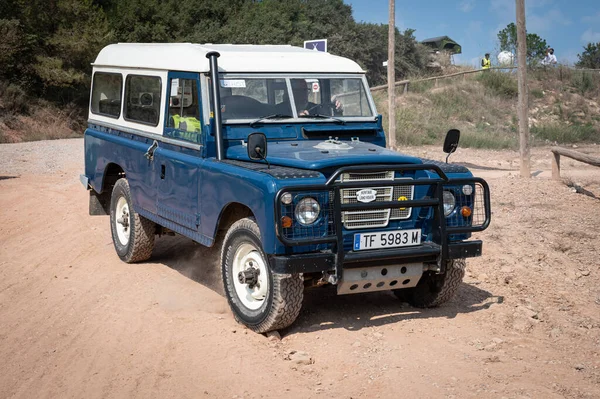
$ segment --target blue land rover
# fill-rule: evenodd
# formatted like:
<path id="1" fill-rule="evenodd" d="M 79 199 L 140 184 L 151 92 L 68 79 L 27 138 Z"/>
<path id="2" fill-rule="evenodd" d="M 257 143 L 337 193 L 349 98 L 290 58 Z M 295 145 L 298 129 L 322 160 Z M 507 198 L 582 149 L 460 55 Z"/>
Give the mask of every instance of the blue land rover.
<path id="1" fill-rule="evenodd" d="M 461 166 L 422 159 L 385 149 L 386 138 L 362 69 L 352 60 L 290 46 L 207 45 L 183 44 L 114 44 L 102 49 L 93 66 L 88 128 L 85 132 L 85 173 L 80 178 L 90 194 L 90 215 L 109 215 L 115 251 L 124 262 L 138 262 L 150 259 L 156 236 L 178 233 L 206 246 L 218 246 L 226 296 L 236 319 L 258 333 L 289 327 L 300 313 L 305 288 L 329 284 L 337 286 L 339 295 L 388 290 L 416 307 L 436 306 L 451 298 L 464 276 L 465 258 L 481 255 L 482 241 L 469 240 L 471 233 L 487 228 L 491 216 L 488 185 Z M 451 153 L 458 143 L 458 130 L 448 134 L 444 151 Z"/>

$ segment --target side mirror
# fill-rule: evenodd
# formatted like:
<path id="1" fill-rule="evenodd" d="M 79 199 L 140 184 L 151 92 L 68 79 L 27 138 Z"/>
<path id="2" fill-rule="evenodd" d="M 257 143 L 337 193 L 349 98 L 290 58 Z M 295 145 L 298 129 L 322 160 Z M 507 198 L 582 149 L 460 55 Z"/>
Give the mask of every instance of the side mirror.
<path id="1" fill-rule="evenodd" d="M 251 160 L 266 160 L 267 152 L 267 140 L 265 134 L 258 132 L 248 135 L 247 146 L 248 155 Z"/>
<path id="2" fill-rule="evenodd" d="M 443 151 L 448 154 L 446 158 L 446 164 L 450 155 L 455 152 L 458 146 L 460 135 L 460 131 L 457 129 L 450 129 L 447 133 L 445 139 L 443 147 Z"/>

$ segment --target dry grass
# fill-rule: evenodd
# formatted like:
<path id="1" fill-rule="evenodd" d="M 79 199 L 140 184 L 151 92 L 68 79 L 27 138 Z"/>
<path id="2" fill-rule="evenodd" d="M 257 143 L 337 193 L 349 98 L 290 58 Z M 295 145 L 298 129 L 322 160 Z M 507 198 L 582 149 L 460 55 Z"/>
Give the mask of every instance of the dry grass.
<path id="1" fill-rule="evenodd" d="M 453 128 L 461 129 L 461 145 L 466 147 L 500 149 L 505 148 L 518 148 L 518 126 L 516 114 L 517 95 L 515 75 L 504 72 L 488 72 L 449 79 L 439 80 L 437 88 L 432 81 L 411 85 L 409 94 L 402 95 L 402 86 L 397 89 L 396 110 L 396 136 L 398 146 L 409 145 L 440 144 L 447 130 Z M 581 95 L 582 88 L 573 84 L 573 79 L 579 72 L 554 70 L 533 71 L 530 75 L 530 125 L 534 143 L 568 143 L 600 141 L 600 122 L 598 100 L 600 96 L 600 78 L 591 78 L 593 88 L 585 91 L 585 96 Z M 383 116 L 384 128 L 388 126 L 387 91 L 374 93 L 378 109 Z"/>
<path id="2" fill-rule="evenodd" d="M 30 115 L 17 115 L 13 114 L 3 115 L 0 119 L 0 143 L 10 143 L 30 141 L 60 139 L 65 138 L 81 137 L 85 128 L 82 119 L 79 115 L 80 110 L 73 107 L 65 109 L 59 109 L 49 104 L 39 104 L 30 108 Z"/>

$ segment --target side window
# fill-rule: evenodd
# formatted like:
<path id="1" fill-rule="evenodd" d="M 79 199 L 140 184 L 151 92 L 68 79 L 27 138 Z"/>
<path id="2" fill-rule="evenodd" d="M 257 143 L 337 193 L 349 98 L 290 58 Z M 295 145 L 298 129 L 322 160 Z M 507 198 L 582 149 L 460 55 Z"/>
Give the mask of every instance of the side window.
<path id="1" fill-rule="evenodd" d="M 96 72 L 93 77 L 91 107 L 91 113 L 117 118 L 120 116 L 121 108 L 122 81 L 123 79 L 121 74 L 111 73 Z"/>
<path id="2" fill-rule="evenodd" d="M 132 121 L 154 126 L 157 126 L 159 121 L 161 98 L 161 81 L 160 77 L 135 75 L 129 75 L 126 79 L 125 92 L 126 104 L 124 114 L 125 119 Z"/>
<path id="3" fill-rule="evenodd" d="M 170 89 L 168 118 L 167 123 L 167 127 L 176 129 L 187 132 L 199 133 L 201 129 L 199 110 L 198 91 L 196 79 L 186 79 L 176 78 L 170 80 L 169 85 Z"/>

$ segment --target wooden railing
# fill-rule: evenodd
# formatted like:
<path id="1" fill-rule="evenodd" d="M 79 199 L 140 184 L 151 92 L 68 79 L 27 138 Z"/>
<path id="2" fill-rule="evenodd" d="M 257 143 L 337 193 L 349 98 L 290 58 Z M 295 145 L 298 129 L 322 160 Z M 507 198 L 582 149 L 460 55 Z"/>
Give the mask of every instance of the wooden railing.
<path id="1" fill-rule="evenodd" d="M 436 86 L 438 85 L 438 81 L 442 79 L 450 78 L 459 76 L 463 76 L 463 80 L 466 75 L 470 74 L 483 72 L 484 70 L 479 69 L 477 70 L 468 70 L 446 75 L 430 77 L 421 79 L 411 80 L 404 80 L 395 82 L 395 86 L 404 86 L 403 92 L 406 93 L 409 91 L 409 85 L 412 83 L 417 83 L 421 82 L 434 81 Z M 371 87 L 371 92 L 373 92 L 388 89 L 388 84 L 383 85 Z M 516 67 L 493 67 L 488 70 L 509 70 L 516 69 Z"/>
<path id="2" fill-rule="evenodd" d="M 403 93 L 406 94 L 409 90 L 409 85 L 412 83 L 416 83 L 430 81 L 434 81 L 437 88 L 438 84 L 438 81 L 442 79 L 451 78 L 459 76 L 463 76 L 463 80 L 467 74 L 480 73 L 485 71 L 481 69 L 476 70 L 468 70 L 446 75 L 430 77 L 421 79 L 409 80 L 403 80 L 395 82 L 395 86 L 404 86 Z M 383 90 L 387 90 L 388 86 L 387 84 L 383 85 L 371 87 L 371 92 L 379 91 Z M 600 73 L 600 69 L 576 68 L 569 68 L 576 71 L 593 71 L 591 72 L 599 71 Z M 510 70 L 515 69 L 518 67 L 493 67 L 488 70 Z"/>
<path id="3" fill-rule="evenodd" d="M 552 168 L 552 178 L 555 180 L 560 180 L 560 155 L 565 156 L 591 165 L 600 167 L 600 158 L 591 156 L 580 152 L 559 147 L 552 147 L 551 152 L 553 153 Z"/>

